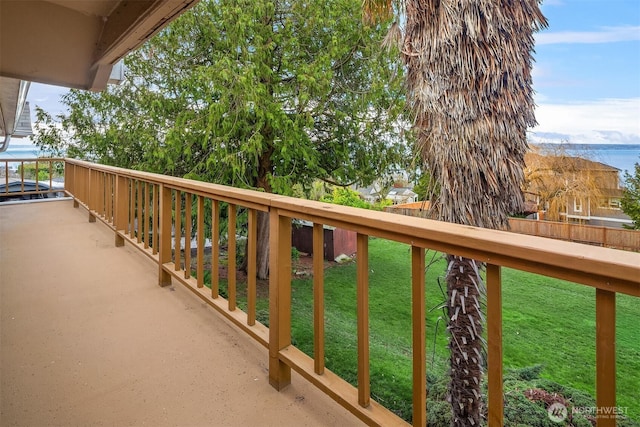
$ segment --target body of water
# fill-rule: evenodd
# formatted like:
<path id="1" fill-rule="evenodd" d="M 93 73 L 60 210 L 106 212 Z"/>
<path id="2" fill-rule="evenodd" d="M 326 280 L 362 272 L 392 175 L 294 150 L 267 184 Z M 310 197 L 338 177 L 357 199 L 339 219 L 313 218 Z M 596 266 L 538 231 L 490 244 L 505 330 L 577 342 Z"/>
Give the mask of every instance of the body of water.
<path id="1" fill-rule="evenodd" d="M 633 175 L 635 163 L 640 163 L 640 145 L 620 144 L 532 144 L 540 147 L 553 153 L 566 153 L 567 155 L 581 157 L 600 162 L 617 168 L 621 170 L 622 176 L 625 170 Z M 0 159 L 23 158 L 28 158 L 43 155 L 37 146 L 26 143 L 19 144 L 10 144 L 9 149 L 5 152 L 0 154 Z"/>
<path id="2" fill-rule="evenodd" d="M 36 157 L 43 156 L 41 150 L 26 139 L 26 140 L 15 138 L 10 141 L 8 149 L 4 152 L 0 153 L 0 160 L 10 159 L 25 158 L 31 158 Z"/>

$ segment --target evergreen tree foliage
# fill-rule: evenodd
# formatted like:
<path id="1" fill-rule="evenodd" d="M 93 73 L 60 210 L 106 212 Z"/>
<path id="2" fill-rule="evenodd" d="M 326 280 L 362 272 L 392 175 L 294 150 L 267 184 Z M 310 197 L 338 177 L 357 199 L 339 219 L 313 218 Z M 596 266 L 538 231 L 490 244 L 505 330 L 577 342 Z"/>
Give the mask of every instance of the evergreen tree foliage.
<path id="1" fill-rule="evenodd" d="M 625 188 L 621 202 L 621 208 L 633 221 L 632 225 L 628 226 L 625 225 L 625 228 L 640 229 L 640 163 L 635 163 L 634 168 L 634 173 L 632 176 L 627 170 L 625 173 Z"/>
<path id="2" fill-rule="evenodd" d="M 100 93 L 73 91 L 62 98 L 70 113 L 60 118 L 61 126 L 45 114 L 40 116 L 38 142 L 45 149 L 65 148 L 67 155 L 108 164 L 287 195 L 300 186 L 307 194 L 316 179 L 342 186 L 354 184 L 367 185 L 410 160 L 400 127 L 404 107 L 402 67 L 394 54 L 380 48 L 387 26 L 361 23 L 359 0 L 329 0 L 320 2 L 273 0 L 204 0 L 126 58 L 126 80 Z M 268 223 L 266 215 L 259 215 L 258 277 L 266 278 L 268 271 Z"/>
<path id="3" fill-rule="evenodd" d="M 293 184 L 302 184 L 306 191 L 317 178 L 341 185 L 356 183 L 365 185 L 403 163 L 409 157 L 398 124 L 403 107 L 402 68 L 380 46 L 385 31 L 381 25 L 366 26 L 360 19 L 360 2 L 355 0 L 334 0 L 322 2 L 288 1 L 211 0 L 202 2 L 126 58 L 126 81 L 101 93 L 72 91 L 62 99 L 70 112 L 62 118 L 67 154 L 109 164 L 146 170 L 289 195 Z M 46 117 L 42 117 L 43 128 L 38 141 L 51 149 L 51 138 L 46 139 Z"/>

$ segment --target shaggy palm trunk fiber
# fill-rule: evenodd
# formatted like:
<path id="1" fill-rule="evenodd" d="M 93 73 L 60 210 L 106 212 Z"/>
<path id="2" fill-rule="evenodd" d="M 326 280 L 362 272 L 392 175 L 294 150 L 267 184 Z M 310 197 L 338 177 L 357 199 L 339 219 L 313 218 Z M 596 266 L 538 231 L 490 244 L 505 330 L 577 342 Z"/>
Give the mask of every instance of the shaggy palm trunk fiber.
<path id="1" fill-rule="evenodd" d="M 547 24 L 536 0 L 405 0 L 406 26 L 402 51 L 407 70 L 407 101 L 412 111 L 418 146 L 434 187 L 431 197 L 432 217 L 443 221 L 502 230 L 507 227 L 509 214 L 521 211 L 524 156 L 527 150 L 526 130 L 535 124 L 531 71 L 534 31 Z M 452 406 L 452 426 L 475 426 L 481 423 L 481 390 L 483 341 L 481 337 L 483 320 L 481 315 L 482 285 L 479 271 L 480 265 L 472 260 L 449 255 L 447 278 L 451 362 L 449 394 Z"/>

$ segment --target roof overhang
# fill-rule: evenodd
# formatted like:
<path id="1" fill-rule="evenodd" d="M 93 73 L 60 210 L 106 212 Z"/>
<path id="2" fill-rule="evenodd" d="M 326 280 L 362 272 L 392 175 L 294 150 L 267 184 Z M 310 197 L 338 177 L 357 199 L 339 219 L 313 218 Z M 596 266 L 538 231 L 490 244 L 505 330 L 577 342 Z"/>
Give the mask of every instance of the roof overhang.
<path id="1" fill-rule="evenodd" d="M 5 151 L 8 147 L 10 136 L 16 132 L 19 120 L 26 102 L 26 98 L 29 86 L 29 82 L 18 80 L 0 77 L 0 135 L 6 135 L 0 142 L 0 152 Z"/>
<path id="2" fill-rule="evenodd" d="M 10 135 L 11 128 L 22 107 L 16 108 L 19 101 L 15 88 L 21 85 L 20 81 L 35 82 L 96 91 L 103 90 L 107 85 L 113 66 L 129 52 L 135 49 L 187 9 L 196 4 L 197 0 L 0 0 L 0 105 L 4 119 L 0 121 L 0 135 Z"/>

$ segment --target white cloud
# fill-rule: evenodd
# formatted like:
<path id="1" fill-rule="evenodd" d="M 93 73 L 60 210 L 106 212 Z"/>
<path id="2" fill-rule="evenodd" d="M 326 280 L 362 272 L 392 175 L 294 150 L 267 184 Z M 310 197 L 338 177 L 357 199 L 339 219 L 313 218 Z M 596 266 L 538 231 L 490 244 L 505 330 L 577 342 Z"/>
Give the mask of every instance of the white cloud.
<path id="1" fill-rule="evenodd" d="M 574 31 L 544 32 L 538 33 L 535 37 L 537 45 L 556 44 L 581 43 L 583 44 L 606 43 L 630 41 L 640 41 L 640 26 L 620 26 L 618 27 L 603 27 L 598 31 Z"/>
<path id="2" fill-rule="evenodd" d="M 548 103 L 543 100 L 537 99 L 536 117 L 539 125 L 530 130 L 540 138 L 545 138 L 549 140 L 566 140 L 570 142 L 591 143 L 640 143 L 640 98 L 633 98 L 629 99 L 604 99 L 595 101 L 558 104 Z"/>
<path id="3" fill-rule="evenodd" d="M 35 107 L 38 106 L 45 110 L 53 116 L 63 113 L 66 109 L 64 105 L 60 101 L 61 96 L 69 92 L 69 89 L 57 86 L 35 83 L 31 83 L 27 99 L 30 103 L 33 120 L 35 117 Z"/>

